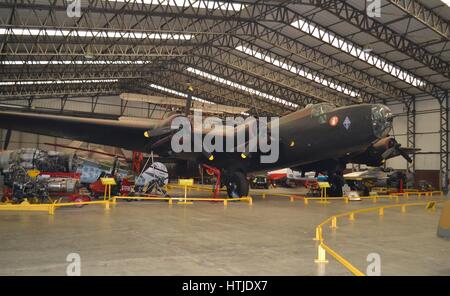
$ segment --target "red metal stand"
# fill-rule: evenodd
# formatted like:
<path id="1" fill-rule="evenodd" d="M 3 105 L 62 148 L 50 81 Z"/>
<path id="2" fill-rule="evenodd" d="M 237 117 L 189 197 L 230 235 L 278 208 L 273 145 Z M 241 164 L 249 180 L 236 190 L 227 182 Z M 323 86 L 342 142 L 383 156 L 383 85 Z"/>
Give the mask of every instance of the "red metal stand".
<path id="1" fill-rule="evenodd" d="M 140 152 L 133 151 L 132 156 L 132 169 L 135 173 L 139 174 L 141 169 L 141 163 L 143 159 L 143 154 Z"/>
<path id="2" fill-rule="evenodd" d="M 210 175 L 214 174 L 216 177 L 216 182 L 213 193 L 213 198 L 215 198 L 219 197 L 219 192 L 221 185 L 221 173 L 220 169 L 215 168 L 205 164 L 203 164 L 203 167 L 208 171 L 206 172 Z"/>

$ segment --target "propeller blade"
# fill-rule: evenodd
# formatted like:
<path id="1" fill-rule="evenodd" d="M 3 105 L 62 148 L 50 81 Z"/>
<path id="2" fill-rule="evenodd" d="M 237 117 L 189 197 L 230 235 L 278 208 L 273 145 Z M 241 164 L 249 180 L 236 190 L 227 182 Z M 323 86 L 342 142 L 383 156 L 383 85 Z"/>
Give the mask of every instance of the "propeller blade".
<path id="1" fill-rule="evenodd" d="M 11 129 L 8 129 L 6 134 L 4 143 L 3 150 L 7 150 L 7 148 L 8 148 L 11 136 Z"/>
<path id="2" fill-rule="evenodd" d="M 411 157 L 402 149 L 399 148 L 398 151 L 401 156 L 410 163 L 413 161 Z"/>
<path id="3" fill-rule="evenodd" d="M 159 148 L 157 147 L 163 146 L 163 145 L 171 140 L 171 135 L 164 137 L 156 142 L 151 146 L 151 150 L 154 151 L 152 150 Z"/>
<path id="4" fill-rule="evenodd" d="M 395 156 L 400 155 L 406 160 L 411 163 L 412 161 L 411 157 L 401 148 L 401 144 L 400 144 L 396 142 L 392 145 L 393 146 L 389 148 L 380 156 L 384 159 L 388 159 Z"/>
<path id="5" fill-rule="evenodd" d="M 383 159 L 387 159 L 391 157 L 395 152 L 396 148 L 394 145 L 393 147 L 392 147 L 388 149 L 384 152 L 383 152 L 381 156 Z"/>
<path id="6" fill-rule="evenodd" d="M 162 127 L 151 130 L 146 131 L 146 132 L 145 136 L 149 138 L 152 137 L 157 137 L 172 133 L 172 132 L 176 131 L 170 128 L 172 127 L 168 126 L 169 127 L 165 126 L 167 127 Z"/>

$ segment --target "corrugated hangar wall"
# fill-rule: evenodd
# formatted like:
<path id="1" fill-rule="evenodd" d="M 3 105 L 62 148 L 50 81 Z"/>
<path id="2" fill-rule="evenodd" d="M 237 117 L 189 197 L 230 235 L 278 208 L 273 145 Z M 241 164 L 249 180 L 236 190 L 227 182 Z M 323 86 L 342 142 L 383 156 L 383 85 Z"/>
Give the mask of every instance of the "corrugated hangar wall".
<path id="1" fill-rule="evenodd" d="M 416 101 L 416 147 L 421 149 L 420 154 L 416 154 L 415 166 L 417 170 L 440 170 L 440 121 L 439 104 L 436 99 L 429 98 L 425 98 Z M 402 144 L 402 147 L 407 147 L 407 115 L 405 106 L 402 104 L 389 105 L 389 106 L 395 115 L 393 133 L 398 142 Z M 406 169 L 406 160 L 400 157 L 387 160 L 387 166 L 397 169 Z"/>
<path id="2" fill-rule="evenodd" d="M 415 105 L 416 110 L 415 129 L 415 147 L 421 149 L 415 158 L 415 183 L 421 180 L 425 180 L 431 183 L 435 188 L 439 188 L 440 184 L 440 164 L 441 160 L 440 153 L 440 106 L 436 99 L 430 98 L 417 99 Z M 389 105 L 395 116 L 394 123 L 393 134 L 402 147 L 407 147 L 407 113 L 406 107 L 402 104 Z M 407 161 L 400 157 L 396 157 L 387 161 L 386 166 L 396 169 L 407 170 Z"/>

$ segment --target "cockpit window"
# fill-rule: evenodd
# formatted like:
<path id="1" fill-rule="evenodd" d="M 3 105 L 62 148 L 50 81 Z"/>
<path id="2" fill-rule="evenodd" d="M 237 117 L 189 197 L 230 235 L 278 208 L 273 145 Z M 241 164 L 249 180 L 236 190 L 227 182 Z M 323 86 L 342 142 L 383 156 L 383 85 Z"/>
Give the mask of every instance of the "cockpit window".
<path id="1" fill-rule="evenodd" d="M 378 104 L 373 107 L 372 108 L 372 125 L 373 131 L 375 135 L 376 136 L 380 138 L 386 137 L 392 127 L 392 123 L 393 115 L 390 109 L 384 105 Z"/>
<path id="2" fill-rule="evenodd" d="M 325 103 L 321 103 L 323 104 L 317 104 L 312 106 L 311 115 L 312 118 L 318 118 L 320 124 L 327 122 L 327 117 L 326 113 L 331 112 L 336 107 L 331 104 Z"/>

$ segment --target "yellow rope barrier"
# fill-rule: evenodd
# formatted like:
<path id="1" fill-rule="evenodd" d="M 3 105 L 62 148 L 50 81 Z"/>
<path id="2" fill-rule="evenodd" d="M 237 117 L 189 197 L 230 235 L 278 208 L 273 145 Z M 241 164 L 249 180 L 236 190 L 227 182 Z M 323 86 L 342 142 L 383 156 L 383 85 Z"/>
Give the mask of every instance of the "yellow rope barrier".
<path id="1" fill-rule="evenodd" d="M 361 209 L 348 212 L 329 217 L 321 223 L 316 227 L 315 236 L 314 240 L 319 242 L 317 254 L 318 257 L 315 260 L 316 263 L 327 263 L 326 256 L 326 252 L 346 268 L 354 275 L 358 276 L 362 276 L 366 275 L 354 266 L 347 260 L 331 248 L 325 244 L 322 230 L 325 225 L 329 224 L 332 229 L 337 229 L 337 222 L 338 218 L 346 217 L 350 220 L 355 220 L 356 213 L 365 213 L 377 211 L 379 216 L 384 216 L 385 212 L 385 209 L 400 208 L 402 213 L 405 213 L 407 207 L 416 206 L 424 206 L 425 204 L 425 209 L 430 210 L 434 210 L 436 203 L 441 203 L 444 201 L 431 201 L 427 202 L 413 203 L 390 205 Z"/>

